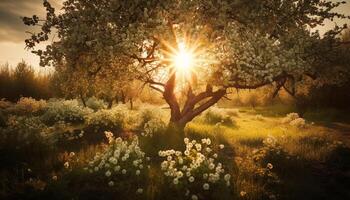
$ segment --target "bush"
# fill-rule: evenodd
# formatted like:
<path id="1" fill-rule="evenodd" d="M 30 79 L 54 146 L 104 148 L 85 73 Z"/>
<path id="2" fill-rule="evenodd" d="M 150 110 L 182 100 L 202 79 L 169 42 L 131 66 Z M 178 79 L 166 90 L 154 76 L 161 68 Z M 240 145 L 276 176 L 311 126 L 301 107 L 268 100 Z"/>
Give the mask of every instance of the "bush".
<path id="1" fill-rule="evenodd" d="M 45 110 L 47 106 L 47 104 L 45 100 L 36 100 L 30 97 L 22 97 L 15 105 L 10 108 L 7 109 L 9 113 L 15 114 L 18 115 L 25 115 L 29 114 L 38 115 L 44 113 Z"/>
<path id="2" fill-rule="evenodd" d="M 0 129 L 0 159 L 1 159 L 0 163 L 10 167 L 16 164 L 21 164 L 21 165 L 25 162 L 29 162 L 33 159 L 30 158 L 41 159 L 44 155 L 48 155 L 49 151 L 47 150 L 51 149 L 53 142 L 51 135 L 45 131 L 46 127 L 40 120 L 38 117 L 10 116 L 7 123 L 7 127 L 3 129 Z"/>
<path id="3" fill-rule="evenodd" d="M 300 117 L 299 117 L 298 113 L 290 113 L 284 118 L 283 118 L 281 122 L 284 124 L 288 124 L 295 127 L 300 128 L 305 128 L 306 124 L 304 119 Z"/>
<path id="4" fill-rule="evenodd" d="M 298 118 L 294 120 L 289 123 L 290 125 L 298 128 L 305 128 L 306 124 L 304 119 L 302 118 Z"/>
<path id="5" fill-rule="evenodd" d="M 86 102 L 86 106 L 89 108 L 90 108 L 95 111 L 102 109 L 106 109 L 107 107 L 107 105 L 103 100 L 99 99 L 95 98 L 97 97 L 93 97 L 89 98 Z"/>
<path id="6" fill-rule="evenodd" d="M 299 118 L 299 114 L 297 113 L 290 113 L 286 115 L 287 116 L 283 118 L 281 122 L 284 123 L 289 123 L 294 120 Z"/>
<path id="7" fill-rule="evenodd" d="M 230 115 L 226 113 L 225 109 L 222 109 L 214 107 L 208 110 L 203 114 L 203 118 L 202 118 L 205 123 L 212 124 L 217 124 L 219 123 L 226 126 L 232 126 L 234 125 L 234 121 Z"/>
<path id="8" fill-rule="evenodd" d="M 166 178 L 166 187 L 169 187 L 175 194 L 171 195 L 175 199 L 227 199 L 230 195 L 231 175 L 227 173 L 227 169 L 224 168 L 223 164 L 217 161 L 218 157 L 217 149 L 224 149 L 224 145 L 220 145 L 217 147 L 213 147 L 210 139 L 202 139 L 200 143 L 195 140 L 191 141 L 186 137 L 184 141 L 187 149 L 183 152 L 173 150 L 159 151 L 159 156 L 166 159 L 161 164 L 161 169 Z"/>
<path id="9" fill-rule="evenodd" d="M 0 109 L 3 110 L 4 110 L 12 106 L 13 104 L 11 102 L 4 99 L 0 99 Z"/>
<path id="10" fill-rule="evenodd" d="M 76 100 L 53 100 L 55 101 L 48 102 L 46 111 L 45 112 L 41 117 L 42 121 L 48 125 L 52 125 L 57 122 L 61 121 L 73 123 L 80 123 L 84 122 L 84 118 L 86 114 L 93 113 L 91 109 L 80 106 L 78 101 Z"/>
<path id="11" fill-rule="evenodd" d="M 88 166 L 84 169 L 90 172 L 89 173 L 98 175 L 103 182 L 101 184 L 108 186 L 124 194 L 123 196 L 134 196 L 133 194 L 140 197 L 143 193 L 146 186 L 146 182 L 148 177 L 148 170 L 150 166 L 146 163 L 151 159 L 146 157 L 144 152 L 140 149 L 138 139 L 137 137 L 134 137 L 131 142 L 124 141 L 120 138 L 114 138 L 113 133 L 109 132 L 105 133 L 109 143 L 105 150 L 101 153 L 96 154 L 93 160 L 90 161 Z"/>
<path id="12" fill-rule="evenodd" d="M 125 116 L 127 115 L 127 111 L 120 107 L 115 107 L 112 109 L 103 109 L 91 114 L 87 116 L 86 121 L 87 128 L 92 130 L 92 131 L 97 133 L 100 132 L 109 131 L 118 132 L 122 130 L 123 129 Z"/>

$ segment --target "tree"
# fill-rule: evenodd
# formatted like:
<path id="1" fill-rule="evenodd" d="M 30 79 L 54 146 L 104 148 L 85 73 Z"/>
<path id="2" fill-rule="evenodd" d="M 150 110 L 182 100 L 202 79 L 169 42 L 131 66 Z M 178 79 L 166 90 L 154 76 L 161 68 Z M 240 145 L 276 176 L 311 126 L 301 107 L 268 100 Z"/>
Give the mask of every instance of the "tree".
<path id="1" fill-rule="evenodd" d="M 336 37 L 345 27 L 336 27 L 321 37 L 317 31 L 311 32 L 312 28 L 322 25 L 325 19 L 344 18 L 348 17 L 331 11 L 345 2 L 339 2 L 312 0 L 305 1 L 297 0 L 269 0 L 265 1 L 223 0 L 161 0 L 133 0 L 129 1 L 117 0 L 65 0 L 62 14 L 57 14 L 48 2 L 44 0 L 44 6 L 47 11 L 47 17 L 43 20 L 35 16 L 22 18 L 26 25 L 40 25 L 42 30 L 25 41 L 28 49 L 34 49 L 36 44 L 48 40 L 54 28 L 57 33 L 56 41 L 47 46 L 46 50 L 33 50 L 41 59 L 41 65 L 65 66 L 71 70 L 82 70 L 88 75 L 98 77 L 106 73 L 118 73 L 119 80 L 132 79 L 141 80 L 155 90 L 161 93 L 171 110 L 170 126 L 182 129 L 191 120 L 226 96 L 228 88 L 245 89 L 254 89 L 274 83 L 277 93 L 282 87 L 293 95 L 295 91 L 295 84 L 305 76 L 317 78 L 321 72 L 331 67 L 323 64 L 325 54 L 334 53 L 341 41 Z M 183 50 L 192 53 L 191 70 L 185 69 L 183 59 L 178 65 L 176 56 Z"/>

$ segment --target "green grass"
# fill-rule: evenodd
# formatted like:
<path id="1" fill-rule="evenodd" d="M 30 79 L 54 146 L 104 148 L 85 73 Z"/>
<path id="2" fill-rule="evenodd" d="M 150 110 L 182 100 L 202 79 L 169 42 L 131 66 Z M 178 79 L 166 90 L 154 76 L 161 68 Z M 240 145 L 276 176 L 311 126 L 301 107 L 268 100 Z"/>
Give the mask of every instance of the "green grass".
<path id="1" fill-rule="evenodd" d="M 225 110 L 225 118 L 235 123 L 208 123 L 202 119 L 197 119 L 187 125 L 185 132 L 186 137 L 198 140 L 209 137 L 213 143 L 225 145 L 223 162 L 232 176 L 231 195 L 221 199 L 248 199 L 252 200 L 269 199 L 284 199 L 288 200 L 301 199 L 337 199 L 341 200 L 350 198 L 350 193 L 346 187 L 350 182 L 350 143 L 343 131 L 320 123 L 312 124 L 317 119 L 331 122 L 336 118 L 326 117 L 327 111 L 305 113 L 306 128 L 298 128 L 281 122 L 283 117 L 287 114 L 294 111 L 292 107 L 275 106 L 262 108 L 238 108 L 239 112 L 229 109 Z M 55 153 L 46 159 L 33 157 L 29 157 L 36 167 L 27 165 L 20 170 L 32 169 L 31 174 L 18 172 L 1 169 L 0 196 L 4 198 L 36 199 L 56 195 L 56 199 L 102 199 L 111 199 L 117 196 L 126 199 L 132 196 L 125 195 L 131 191 L 120 191 L 116 193 L 99 181 L 101 177 L 93 177 L 80 170 L 98 152 L 102 151 L 106 144 L 106 140 L 97 141 L 88 137 L 91 133 L 83 126 L 73 125 L 67 129 L 86 130 L 83 137 L 71 143 L 63 144 Z M 179 141 L 175 134 L 160 132 L 151 137 L 140 137 L 140 147 L 152 160 L 147 189 L 144 198 L 151 199 L 172 199 L 171 192 L 167 190 L 168 186 L 160 172 L 159 167 L 161 160 L 158 155 L 158 151 L 166 149 L 175 141 Z M 64 169 L 63 164 L 69 157 L 70 150 L 76 153 L 75 160 L 72 164 L 74 169 L 70 172 Z M 52 181 L 52 175 L 58 175 L 58 181 Z M 44 189 L 39 189 L 40 181 L 44 183 Z M 11 191 L 10 196 L 5 195 L 6 191 Z M 268 164 L 273 165 L 272 169 L 267 168 Z M 8 179 L 9 176 L 20 177 Z M 35 181 L 28 183 L 29 178 Z M 274 141 L 270 144 L 266 142 L 270 140 Z M 9 151 L 7 156 L 12 156 Z M 330 113 L 331 116 L 338 115 Z"/>

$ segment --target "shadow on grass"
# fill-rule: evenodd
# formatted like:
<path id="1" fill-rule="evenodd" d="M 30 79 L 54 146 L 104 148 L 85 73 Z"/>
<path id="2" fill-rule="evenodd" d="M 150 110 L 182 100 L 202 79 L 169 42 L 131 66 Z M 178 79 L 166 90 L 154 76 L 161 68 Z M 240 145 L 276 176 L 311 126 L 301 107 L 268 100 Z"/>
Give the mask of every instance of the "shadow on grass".
<path id="1" fill-rule="evenodd" d="M 294 156 L 287 156 L 282 153 L 278 154 L 270 153 L 266 155 L 265 159 L 266 165 L 269 161 L 274 164 L 273 172 L 275 172 L 281 180 L 281 184 L 273 190 L 277 190 L 280 195 L 280 199 L 293 200 L 297 199 L 299 200 L 322 199 L 342 200 L 350 198 L 350 191 L 347 189 L 350 184 L 350 149 L 345 147 L 337 147 L 329 155 L 325 163 L 323 163 L 307 160 Z"/>

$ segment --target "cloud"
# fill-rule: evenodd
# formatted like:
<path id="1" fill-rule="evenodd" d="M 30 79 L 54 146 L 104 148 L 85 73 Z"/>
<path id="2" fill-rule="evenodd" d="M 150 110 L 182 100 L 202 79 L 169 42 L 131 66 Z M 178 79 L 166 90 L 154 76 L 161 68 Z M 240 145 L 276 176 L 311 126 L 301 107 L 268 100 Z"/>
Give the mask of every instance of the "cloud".
<path id="1" fill-rule="evenodd" d="M 26 16 L 31 16 L 35 14 L 39 16 L 45 16 L 45 9 L 42 4 L 44 2 L 41 0 L 0 0 L 0 42 L 13 42 L 17 43 L 22 42 L 29 36 L 24 31 L 32 31 L 36 28 L 25 26 L 20 18 Z M 60 0 L 51 1 L 52 5 L 58 8 Z"/>

